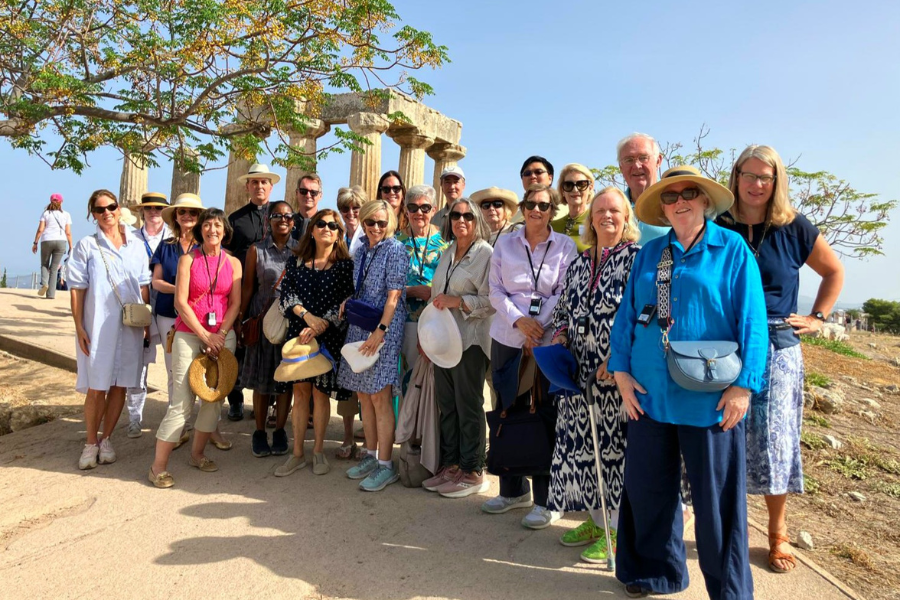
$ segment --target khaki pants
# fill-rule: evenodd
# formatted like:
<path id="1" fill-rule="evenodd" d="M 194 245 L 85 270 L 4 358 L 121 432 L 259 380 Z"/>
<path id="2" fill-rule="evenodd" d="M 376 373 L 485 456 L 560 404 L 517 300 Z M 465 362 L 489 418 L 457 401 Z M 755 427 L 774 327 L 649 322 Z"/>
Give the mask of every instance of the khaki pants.
<path id="1" fill-rule="evenodd" d="M 175 443 L 179 440 L 183 428 L 191 412 L 196 396 L 190 388 L 188 373 L 190 365 L 194 358 L 200 354 L 201 342 L 194 333 L 179 332 L 175 334 L 171 356 L 172 372 L 172 391 L 167 412 L 161 423 L 156 436 L 158 440 Z M 217 402 L 201 402 L 194 428 L 198 431 L 208 433 L 215 431 L 223 401 Z M 236 338 L 234 332 L 230 330 L 225 341 L 225 346 L 233 353 L 236 347 Z"/>
<path id="2" fill-rule="evenodd" d="M 352 397 L 345 401 L 337 401 L 337 414 L 342 417 L 358 414 L 359 408 L 357 393 L 353 393 Z"/>

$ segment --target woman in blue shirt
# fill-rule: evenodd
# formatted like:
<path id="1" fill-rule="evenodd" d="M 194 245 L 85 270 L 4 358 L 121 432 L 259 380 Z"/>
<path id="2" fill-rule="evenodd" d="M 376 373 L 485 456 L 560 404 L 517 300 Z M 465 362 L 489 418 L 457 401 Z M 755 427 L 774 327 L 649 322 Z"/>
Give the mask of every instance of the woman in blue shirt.
<path id="1" fill-rule="evenodd" d="M 624 490 L 619 515 L 617 573 L 630 597 L 682 591 L 688 584 L 682 521 L 679 499 L 680 459 L 682 455 L 694 497 L 699 560 L 710 598 L 744 599 L 753 597 L 747 537 L 744 418 L 751 393 L 761 389 L 767 345 L 765 305 L 757 263 L 741 238 L 710 221 L 733 204 L 732 193 L 691 166 L 671 168 L 639 197 L 635 210 L 639 221 L 653 225 L 672 225 L 669 234 L 648 242 L 638 254 L 612 330 L 609 372 L 613 372 L 631 422 L 628 426 Z M 657 275 L 662 253 L 668 247 L 671 251 L 670 279 L 668 339 L 672 341 L 736 341 L 743 368 L 731 385 L 722 392 L 695 392 L 680 387 L 669 374 L 664 347 L 664 331 L 657 319 L 658 302 Z"/>

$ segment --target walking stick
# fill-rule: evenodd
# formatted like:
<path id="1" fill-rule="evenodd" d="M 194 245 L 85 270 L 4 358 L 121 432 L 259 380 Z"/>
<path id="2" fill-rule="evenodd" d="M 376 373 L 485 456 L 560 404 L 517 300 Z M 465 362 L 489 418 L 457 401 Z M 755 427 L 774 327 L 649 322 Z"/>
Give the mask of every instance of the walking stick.
<path id="1" fill-rule="evenodd" d="M 610 572 L 615 570 L 615 561 L 610 532 L 609 527 L 609 518 L 607 512 L 605 486 L 602 471 L 602 467 L 598 443 L 596 420 L 594 410 L 595 400 L 593 392 L 594 376 L 592 375 L 588 380 L 586 396 L 587 403 L 594 449 L 594 458 L 597 475 L 599 492 L 603 517 L 603 523 L 605 532 L 607 547 L 607 568 Z"/>

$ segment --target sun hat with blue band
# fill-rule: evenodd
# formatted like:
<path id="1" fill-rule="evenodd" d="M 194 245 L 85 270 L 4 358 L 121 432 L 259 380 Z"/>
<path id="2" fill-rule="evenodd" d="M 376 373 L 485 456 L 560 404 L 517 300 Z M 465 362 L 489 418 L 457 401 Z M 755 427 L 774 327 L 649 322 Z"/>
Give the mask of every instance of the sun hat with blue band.
<path id="1" fill-rule="evenodd" d="M 313 339 L 307 344 L 300 343 L 298 338 L 292 338 L 286 342 L 282 350 L 282 361 L 275 371 L 274 380 L 281 382 L 289 382 L 302 380 L 324 374 L 332 370 L 334 365 L 333 360 L 325 348 L 320 348 L 317 342 Z"/>

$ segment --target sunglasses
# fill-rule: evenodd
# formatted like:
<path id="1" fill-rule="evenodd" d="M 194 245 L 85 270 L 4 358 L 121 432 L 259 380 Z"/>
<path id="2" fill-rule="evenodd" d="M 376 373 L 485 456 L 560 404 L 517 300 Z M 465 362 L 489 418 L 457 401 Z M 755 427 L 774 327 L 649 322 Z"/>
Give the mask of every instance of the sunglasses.
<path id="1" fill-rule="evenodd" d="M 112 212 L 116 211 L 120 206 L 116 203 L 112 203 L 105 206 L 94 206 L 91 211 L 94 214 L 101 214 L 107 211 Z"/>
<path id="2" fill-rule="evenodd" d="M 376 227 L 383 229 L 388 226 L 388 221 L 384 220 L 379 220 L 367 219 L 363 222 L 368 228 Z"/>
<path id="3" fill-rule="evenodd" d="M 418 205 L 410 203 L 411 204 L 407 204 L 407 209 L 409 213 L 413 214 L 421 211 L 423 215 L 431 212 L 433 207 L 429 204 Z"/>
<path id="4" fill-rule="evenodd" d="M 199 216 L 200 211 L 195 209 L 190 209 L 178 208 L 177 211 L 177 215 L 180 216 L 188 215 L 195 216 Z"/>
<path id="5" fill-rule="evenodd" d="M 475 218 L 474 214 L 469 212 L 465 213 L 461 213 L 457 211 L 451 211 L 449 214 L 451 221 L 459 221 L 462 217 L 467 223 L 474 222 Z"/>
<path id="6" fill-rule="evenodd" d="M 579 180 L 577 181 L 567 181 L 563 182 L 562 187 L 565 192 L 570 192 L 577 188 L 578 191 L 581 192 L 585 191 L 590 185 L 590 180 Z"/>
<path id="7" fill-rule="evenodd" d="M 481 203 L 479 207 L 483 210 L 488 210 L 492 208 L 497 209 L 501 209 L 505 205 L 504 201 L 500 200 L 489 200 Z"/>
<path id="8" fill-rule="evenodd" d="M 531 200 L 523 201 L 524 208 L 528 210 L 533 210 L 537 208 L 542 212 L 546 212 L 551 208 L 551 203 L 547 202 L 536 202 Z"/>
<path id="9" fill-rule="evenodd" d="M 292 221 L 295 216 L 291 213 L 277 213 L 269 216 L 269 220 L 275 220 Z"/>
<path id="10" fill-rule="evenodd" d="M 321 229 L 327 228 L 332 231 L 335 231 L 339 229 L 339 225 L 336 222 L 332 221 L 319 220 L 314 224 L 316 228 Z"/>
<path id="11" fill-rule="evenodd" d="M 354 212 L 358 213 L 360 211 L 360 207 L 356 206 L 348 206 L 350 207 L 345 207 L 340 209 L 340 212 L 343 214 Z"/>
<path id="12" fill-rule="evenodd" d="M 403 190 L 402 186 L 396 185 L 394 186 L 383 186 L 379 188 L 382 194 L 390 194 L 388 193 L 399 194 Z"/>
<path id="13" fill-rule="evenodd" d="M 161 211 L 163 207 L 155 206 L 145 206 L 141 208 L 144 211 Z"/>
<path id="14" fill-rule="evenodd" d="M 522 172 L 521 176 L 524 178 L 531 177 L 532 175 L 538 177 L 548 172 L 544 169 L 530 169 Z"/>
<path id="15" fill-rule="evenodd" d="M 661 202 L 666 205 L 671 205 L 676 203 L 680 197 L 687 201 L 693 200 L 701 195 L 702 191 L 698 188 L 688 188 L 678 192 L 662 192 L 660 195 Z"/>
<path id="16" fill-rule="evenodd" d="M 321 193 L 319 190 L 311 190 L 304 188 L 298 188 L 297 191 L 298 194 L 311 197 L 311 198 L 315 198 L 317 196 Z"/>

